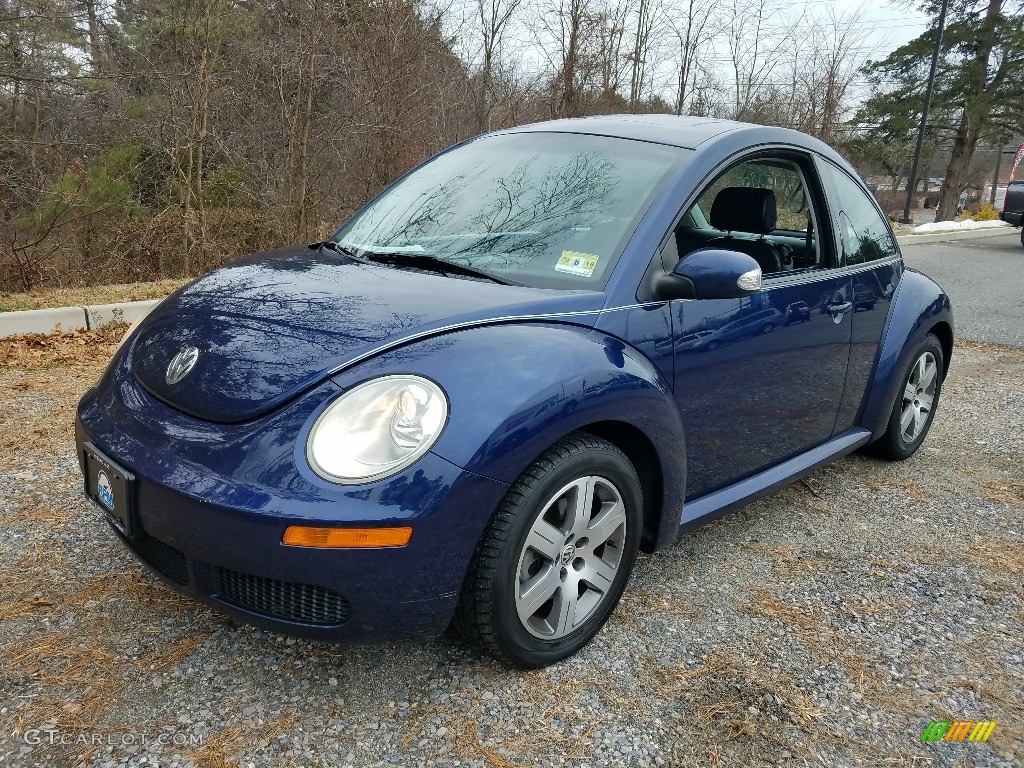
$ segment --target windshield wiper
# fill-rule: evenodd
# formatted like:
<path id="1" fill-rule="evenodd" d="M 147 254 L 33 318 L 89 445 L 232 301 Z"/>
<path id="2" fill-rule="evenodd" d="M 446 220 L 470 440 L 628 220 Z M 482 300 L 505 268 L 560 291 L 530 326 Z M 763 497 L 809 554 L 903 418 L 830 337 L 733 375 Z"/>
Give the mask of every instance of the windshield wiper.
<path id="1" fill-rule="evenodd" d="M 365 262 L 365 259 L 361 258 L 351 249 L 335 241 L 329 239 L 319 243 L 319 248 L 327 248 L 335 252 L 345 256 L 353 260 L 361 262 Z"/>
<path id="2" fill-rule="evenodd" d="M 505 285 L 525 285 L 501 278 L 487 272 L 444 260 L 428 254 L 396 252 L 365 252 L 361 255 L 364 260 L 378 263 L 419 268 L 435 272 L 446 276 L 451 275 L 460 275 L 482 279 Z"/>

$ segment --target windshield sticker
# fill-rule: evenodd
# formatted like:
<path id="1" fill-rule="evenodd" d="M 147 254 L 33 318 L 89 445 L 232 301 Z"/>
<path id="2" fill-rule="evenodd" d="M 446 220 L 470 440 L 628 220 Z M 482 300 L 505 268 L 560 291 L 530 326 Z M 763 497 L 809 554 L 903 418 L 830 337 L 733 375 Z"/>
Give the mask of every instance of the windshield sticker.
<path id="1" fill-rule="evenodd" d="M 593 275 L 599 259 L 598 255 L 568 250 L 563 250 L 562 254 L 555 266 L 555 271 L 562 272 L 589 278 Z"/>

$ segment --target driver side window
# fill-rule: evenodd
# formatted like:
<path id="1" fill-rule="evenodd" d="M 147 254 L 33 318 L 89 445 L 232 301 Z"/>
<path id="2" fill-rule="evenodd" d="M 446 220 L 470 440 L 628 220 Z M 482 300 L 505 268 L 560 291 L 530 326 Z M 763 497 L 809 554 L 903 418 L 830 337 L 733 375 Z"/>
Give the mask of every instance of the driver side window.
<path id="1" fill-rule="evenodd" d="M 683 218 L 676 230 L 676 244 L 680 257 L 701 248 L 719 248 L 746 253 L 757 261 L 765 275 L 816 267 L 822 263 L 810 202 L 811 198 L 801 168 L 789 159 L 762 158 L 741 163 L 725 171 L 707 187 Z"/>

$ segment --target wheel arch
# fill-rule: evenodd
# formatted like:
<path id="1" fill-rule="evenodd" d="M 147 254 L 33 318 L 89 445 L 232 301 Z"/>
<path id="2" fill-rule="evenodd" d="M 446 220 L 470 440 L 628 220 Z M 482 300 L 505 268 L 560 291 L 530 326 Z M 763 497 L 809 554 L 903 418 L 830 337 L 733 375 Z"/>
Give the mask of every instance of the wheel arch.
<path id="1" fill-rule="evenodd" d="M 649 553 L 657 549 L 663 516 L 667 511 L 664 507 L 664 475 L 657 449 L 648 437 L 641 430 L 626 422 L 610 420 L 591 423 L 577 430 L 605 440 L 621 450 L 629 459 L 637 473 L 643 495 L 643 527 L 640 545 L 642 551 Z"/>
<path id="2" fill-rule="evenodd" d="M 907 269 L 903 273 L 893 299 L 893 304 L 876 362 L 873 377 L 861 412 L 860 425 L 872 432 L 872 440 L 884 435 L 898 387 L 902 384 L 900 375 L 913 348 L 930 332 L 938 337 L 943 350 L 944 362 L 944 376 L 949 367 L 953 350 L 954 328 L 953 313 L 949 297 L 935 281 L 915 269 Z"/>
<path id="3" fill-rule="evenodd" d="M 945 321 L 941 321 L 933 324 L 929 330 L 929 332 L 938 338 L 942 347 L 943 355 L 943 378 L 949 370 L 953 349 L 954 338 L 951 323 Z"/>
<path id="4" fill-rule="evenodd" d="M 469 472 L 510 485 L 551 446 L 573 432 L 585 432 L 609 441 L 630 457 L 644 488 L 644 528 L 641 545 L 647 553 L 668 545 L 678 536 L 685 485 L 686 467 L 684 437 L 680 414 L 669 384 L 647 357 L 635 348 L 601 331 L 565 324 L 519 323 L 477 327 L 422 340 L 406 349 L 392 351 L 334 378 L 345 389 L 371 376 L 415 372 L 438 382 L 451 401 L 449 423 L 431 451 Z M 484 515 L 481 510 L 466 523 L 483 528 L 493 510 Z"/>

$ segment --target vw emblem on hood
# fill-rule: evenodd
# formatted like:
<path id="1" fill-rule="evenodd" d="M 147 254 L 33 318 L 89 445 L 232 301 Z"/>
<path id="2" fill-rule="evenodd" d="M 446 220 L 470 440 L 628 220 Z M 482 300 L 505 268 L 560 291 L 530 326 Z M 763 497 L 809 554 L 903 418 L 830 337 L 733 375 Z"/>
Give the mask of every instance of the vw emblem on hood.
<path id="1" fill-rule="evenodd" d="M 168 366 L 166 372 L 166 381 L 168 385 L 173 385 L 183 380 L 193 368 L 198 360 L 199 350 L 197 347 L 192 346 L 184 348 L 173 357 Z"/>

